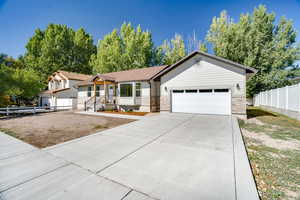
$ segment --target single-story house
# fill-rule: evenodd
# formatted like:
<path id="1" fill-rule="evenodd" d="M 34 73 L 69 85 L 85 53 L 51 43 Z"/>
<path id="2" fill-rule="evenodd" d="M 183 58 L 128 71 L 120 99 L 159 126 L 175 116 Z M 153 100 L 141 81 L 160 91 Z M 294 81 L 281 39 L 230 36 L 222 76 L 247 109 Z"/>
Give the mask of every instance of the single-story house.
<path id="1" fill-rule="evenodd" d="M 190 113 L 211 114 L 232 115 L 230 114 L 246 116 L 246 81 L 252 74 L 257 73 L 255 69 L 206 53 L 195 51 L 174 64 L 170 65 L 152 67 L 100 74 L 89 76 L 86 80 L 78 82 L 76 85 L 78 93 L 77 98 L 77 109 L 82 110 L 91 110 L 95 111 L 105 109 L 112 109 L 131 110 L 149 112 L 175 112 Z"/>
<path id="2" fill-rule="evenodd" d="M 78 92 L 76 87 L 74 87 L 76 84 L 87 79 L 91 78 L 91 76 L 89 75 L 82 74 L 60 70 L 51 75 L 48 79 L 48 90 L 44 91 L 43 92 L 39 94 L 39 102 L 40 106 L 51 106 L 59 108 L 57 109 L 71 108 L 76 109 L 77 107 L 77 96 Z"/>

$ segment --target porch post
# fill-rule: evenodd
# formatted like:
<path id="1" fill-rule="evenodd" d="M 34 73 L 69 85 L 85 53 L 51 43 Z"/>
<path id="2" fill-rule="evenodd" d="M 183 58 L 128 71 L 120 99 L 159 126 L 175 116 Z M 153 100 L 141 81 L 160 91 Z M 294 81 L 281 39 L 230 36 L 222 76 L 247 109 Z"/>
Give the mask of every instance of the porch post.
<path id="1" fill-rule="evenodd" d="M 94 112 L 96 112 L 96 84 L 94 80 Z"/>
<path id="2" fill-rule="evenodd" d="M 106 82 L 104 80 L 104 102 L 106 105 L 106 99 L 107 91 Z"/>

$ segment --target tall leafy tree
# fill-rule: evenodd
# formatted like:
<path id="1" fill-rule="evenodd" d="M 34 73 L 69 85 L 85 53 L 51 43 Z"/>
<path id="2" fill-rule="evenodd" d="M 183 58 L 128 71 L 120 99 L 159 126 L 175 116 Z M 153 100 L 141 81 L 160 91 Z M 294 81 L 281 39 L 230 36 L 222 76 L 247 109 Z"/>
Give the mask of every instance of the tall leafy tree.
<path id="1" fill-rule="evenodd" d="M 90 63 L 93 67 L 93 71 L 96 73 L 104 73 L 137 68 L 141 68 L 155 64 L 154 51 L 152 39 L 150 31 L 143 31 L 139 25 L 136 29 L 129 23 L 124 23 L 119 30 L 115 29 L 110 33 L 103 38 L 98 44 L 97 53 L 91 57 L 91 61 Z"/>
<path id="2" fill-rule="evenodd" d="M 13 69 L 9 67 L 2 63 L 3 64 L 0 64 L 0 100 L 0 107 L 2 106 L 6 106 L 9 102 L 9 94 L 11 87 L 14 83 L 12 76 L 13 76 Z"/>
<path id="3" fill-rule="evenodd" d="M 288 70 L 293 67 L 293 64 L 298 56 L 299 49 L 295 44 L 296 40 L 296 32 L 291 21 L 283 17 L 281 17 L 278 23 L 276 23 L 275 14 L 267 12 L 266 6 L 261 5 L 257 8 L 255 8 L 252 14 L 242 14 L 238 22 L 234 23 L 232 19 L 227 15 L 226 11 L 221 12 L 220 17 L 214 17 L 208 33 L 206 39 L 211 44 L 215 54 L 218 56 L 258 69 L 258 73 L 249 80 L 248 83 L 247 92 L 248 96 L 252 96 L 260 91 L 283 86 L 289 83 L 288 78 L 293 75 L 293 70 Z"/>
<path id="4" fill-rule="evenodd" d="M 187 46 L 186 50 L 188 54 L 194 51 L 198 50 L 203 52 L 207 52 L 208 50 L 205 43 L 198 39 L 198 38 L 195 31 L 193 31 L 193 34 L 187 37 L 187 38 L 186 42 Z"/>
<path id="5" fill-rule="evenodd" d="M 185 46 L 185 44 L 182 36 L 178 34 L 175 34 L 174 38 L 170 41 L 166 40 L 163 43 L 159 48 L 160 48 L 160 52 L 162 55 L 162 63 L 165 64 L 173 64 L 178 61 L 186 55 L 187 53 Z"/>
<path id="6" fill-rule="evenodd" d="M 37 29 L 33 37 L 32 36 L 26 46 L 27 51 L 23 59 L 27 67 L 31 68 L 38 72 L 45 77 L 57 70 L 60 69 L 87 74 L 92 72 L 92 68 L 89 64 L 89 60 L 91 55 L 95 53 L 96 49 L 93 43 L 92 37 L 88 34 L 81 27 L 79 30 L 75 31 L 65 25 L 54 24 L 50 24 L 44 31 Z"/>
<path id="7" fill-rule="evenodd" d="M 19 105 L 23 102 L 24 103 L 29 100 L 32 100 L 41 90 L 44 86 L 43 81 L 38 73 L 31 69 L 25 68 L 23 63 L 21 59 L 16 60 L 12 58 L 7 56 L 0 66 L 0 106 L 4 106 L 10 103 L 14 103 Z"/>

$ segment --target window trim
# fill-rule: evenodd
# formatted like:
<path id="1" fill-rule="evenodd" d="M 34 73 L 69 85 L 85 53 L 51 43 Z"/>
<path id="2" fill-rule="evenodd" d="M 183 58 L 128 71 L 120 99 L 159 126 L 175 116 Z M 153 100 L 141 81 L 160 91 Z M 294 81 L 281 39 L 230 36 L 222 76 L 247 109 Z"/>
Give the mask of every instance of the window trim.
<path id="1" fill-rule="evenodd" d="M 101 89 L 100 85 L 96 85 L 96 89 L 95 94 L 96 97 L 100 97 L 100 89 Z"/>
<path id="2" fill-rule="evenodd" d="M 140 82 L 136 82 L 138 83 L 135 83 L 135 96 L 137 97 L 141 97 L 142 95 L 142 84 Z M 139 85 L 139 89 L 138 90 L 137 85 Z M 139 92 L 139 95 L 137 95 L 137 92 Z"/>
<path id="3" fill-rule="evenodd" d="M 92 96 L 92 87 L 90 86 L 88 86 L 87 92 L 87 96 L 90 97 Z"/>
<path id="4" fill-rule="evenodd" d="M 120 83 L 120 94 L 119 94 L 121 98 L 132 98 L 133 96 L 133 83 Z M 122 85 L 130 85 L 131 87 L 131 96 L 127 95 L 126 96 L 122 96 Z"/>

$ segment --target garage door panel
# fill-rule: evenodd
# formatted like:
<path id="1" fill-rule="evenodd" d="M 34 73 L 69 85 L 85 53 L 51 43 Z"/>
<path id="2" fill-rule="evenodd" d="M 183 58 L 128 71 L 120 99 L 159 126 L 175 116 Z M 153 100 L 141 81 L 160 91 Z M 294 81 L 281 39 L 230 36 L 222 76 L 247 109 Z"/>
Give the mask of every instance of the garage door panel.
<path id="1" fill-rule="evenodd" d="M 184 112 L 189 113 L 212 114 L 217 114 L 230 115 L 231 113 L 231 97 L 230 92 L 220 92 L 212 93 L 214 92 L 210 92 L 206 93 L 172 93 L 172 112 Z"/>
<path id="2" fill-rule="evenodd" d="M 62 110 L 63 109 L 70 107 L 71 109 L 72 105 L 72 99 L 70 98 L 57 98 L 57 101 L 56 102 L 58 107 L 61 107 Z M 57 108 L 59 109 L 61 109 L 59 108 Z"/>

